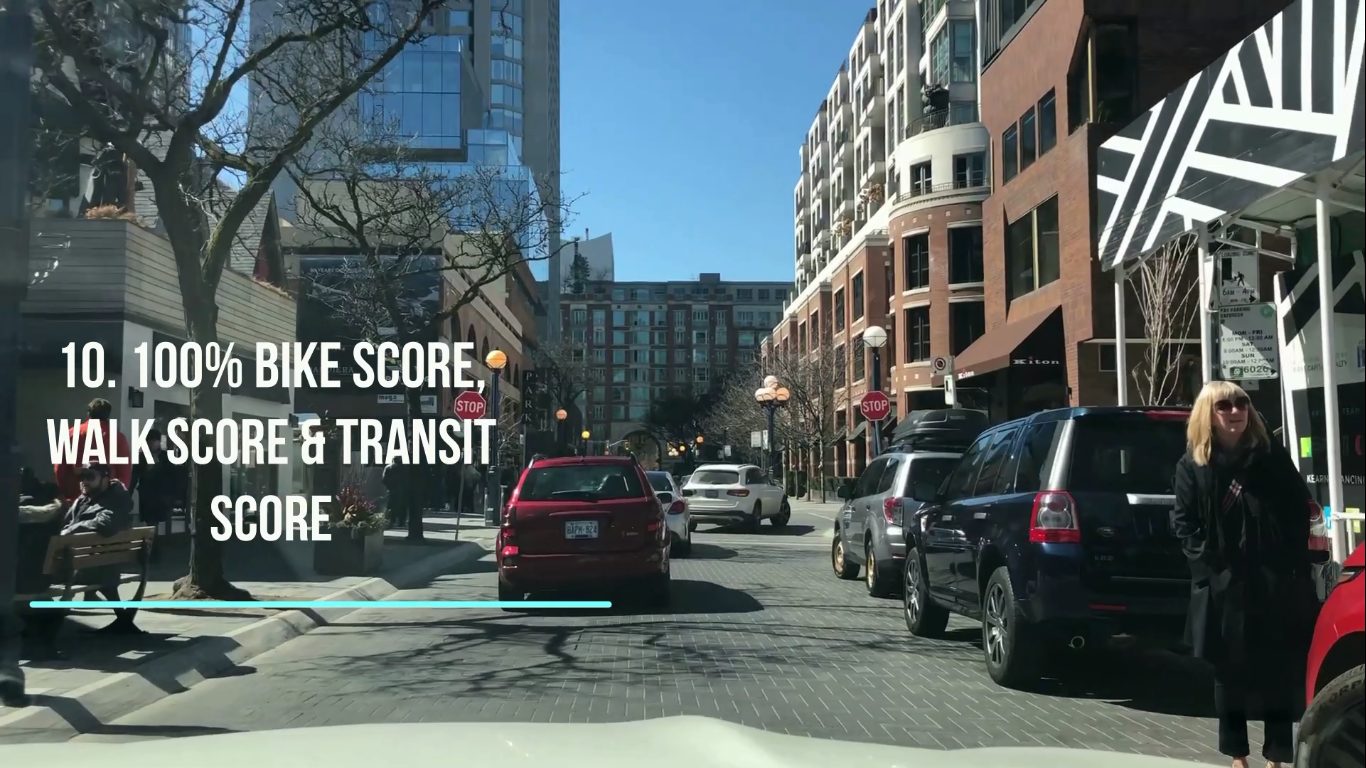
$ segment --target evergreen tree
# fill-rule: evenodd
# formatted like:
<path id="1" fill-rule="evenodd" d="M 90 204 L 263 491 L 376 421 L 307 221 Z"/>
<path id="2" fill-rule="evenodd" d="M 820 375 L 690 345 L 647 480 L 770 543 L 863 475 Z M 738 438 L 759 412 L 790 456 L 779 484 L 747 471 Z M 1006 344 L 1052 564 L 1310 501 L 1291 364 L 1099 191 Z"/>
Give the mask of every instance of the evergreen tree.
<path id="1" fill-rule="evenodd" d="M 589 262 L 583 254 L 578 252 L 577 248 L 571 263 L 568 286 L 569 292 L 573 294 L 582 294 L 586 292 L 588 282 L 591 278 Z"/>

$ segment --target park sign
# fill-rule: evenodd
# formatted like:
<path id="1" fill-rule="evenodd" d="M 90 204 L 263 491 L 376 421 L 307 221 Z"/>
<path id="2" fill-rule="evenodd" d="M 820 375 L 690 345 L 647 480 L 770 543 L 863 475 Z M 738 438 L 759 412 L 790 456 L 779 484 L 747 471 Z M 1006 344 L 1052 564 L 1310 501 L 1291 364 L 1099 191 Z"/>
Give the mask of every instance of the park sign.
<path id="1" fill-rule="evenodd" d="M 462 419 L 475 420 L 484 418 L 487 411 L 487 402 L 481 394 L 472 390 L 466 390 L 456 397 L 453 404 L 454 415 Z"/>
<path id="2" fill-rule="evenodd" d="M 866 420 L 874 422 L 881 422 L 891 414 L 891 401 L 885 394 L 879 391 L 872 391 L 865 394 L 860 403 L 860 411 Z"/>

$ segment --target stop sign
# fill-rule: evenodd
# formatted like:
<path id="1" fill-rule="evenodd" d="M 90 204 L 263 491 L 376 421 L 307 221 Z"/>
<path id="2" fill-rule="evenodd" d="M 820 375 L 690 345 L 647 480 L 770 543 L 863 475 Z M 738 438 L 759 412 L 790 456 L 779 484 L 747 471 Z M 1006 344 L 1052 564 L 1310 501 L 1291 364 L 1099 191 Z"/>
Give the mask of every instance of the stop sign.
<path id="1" fill-rule="evenodd" d="M 456 397 L 453 404 L 453 411 L 455 415 L 463 419 L 468 419 L 472 420 L 484 418 L 487 411 L 487 402 L 481 394 L 472 390 L 466 390 Z"/>
<path id="2" fill-rule="evenodd" d="M 866 393 L 860 402 L 860 410 L 866 421 L 879 422 L 883 420 L 891 413 L 891 402 L 885 394 L 879 391 L 874 391 Z"/>

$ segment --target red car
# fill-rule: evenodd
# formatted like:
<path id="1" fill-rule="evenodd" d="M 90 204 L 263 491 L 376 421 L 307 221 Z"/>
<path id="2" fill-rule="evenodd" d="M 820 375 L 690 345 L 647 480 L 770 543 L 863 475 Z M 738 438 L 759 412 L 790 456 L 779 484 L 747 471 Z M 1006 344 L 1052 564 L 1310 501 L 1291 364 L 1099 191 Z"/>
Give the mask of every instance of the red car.
<path id="1" fill-rule="evenodd" d="M 625 587 L 642 594 L 653 605 L 667 604 L 670 594 L 669 536 L 664 513 L 642 468 L 633 457 L 587 456 L 536 460 L 523 473 L 504 510 L 496 544 L 499 601 L 521 601 L 530 593 L 586 589 Z"/>
<path id="2" fill-rule="evenodd" d="M 1366 607 L 1366 580 L 1361 576 L 1366 565 L 1366 549 L 1358 547 L 1345 562 L 1339 579 L 1323 606 L 1317 622 L 1308 660 L 1306 682 L 1308 708 L 1300 724 L 1296 764 L 1300 768 L 1334 768 L 1366 766 L 1366 697 L 1363 692 L 1363 664 L 1366 659 Z"/>

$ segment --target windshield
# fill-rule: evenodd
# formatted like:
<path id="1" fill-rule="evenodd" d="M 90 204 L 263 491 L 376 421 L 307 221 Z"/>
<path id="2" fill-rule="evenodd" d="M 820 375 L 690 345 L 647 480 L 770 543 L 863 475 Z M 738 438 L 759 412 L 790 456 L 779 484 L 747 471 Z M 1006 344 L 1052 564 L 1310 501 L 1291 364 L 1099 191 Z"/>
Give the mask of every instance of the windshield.
<path id="1" fill-rule="evenodd" d="M 620 465 L 534 467 L 528 472 L 518 497 L 524 501 L 543 501 L 561 499 L 603 500 L 638 498 L 644 494 L 636 473 Z"/>
<path id="2" fill-rule="evenodd" d="M 689 485 L 735 485 L 739 483 L 739 473 L 735 470 L 711 469 L 704 469 L 694 473 L 689 480 Z"/>
<path id="3" fill-rule="evenodd" d="M 1078 419 L 1075 424 L 1068 487 L 1072 491 L 1154 494 L 1169 494 L 1173 492 L 1174 467 L 1186 449 L 1186 421 L 1169 418 L 1126 417 L 1119 418 L 1093 417 Z"/>

